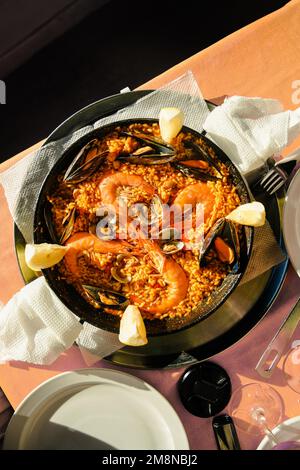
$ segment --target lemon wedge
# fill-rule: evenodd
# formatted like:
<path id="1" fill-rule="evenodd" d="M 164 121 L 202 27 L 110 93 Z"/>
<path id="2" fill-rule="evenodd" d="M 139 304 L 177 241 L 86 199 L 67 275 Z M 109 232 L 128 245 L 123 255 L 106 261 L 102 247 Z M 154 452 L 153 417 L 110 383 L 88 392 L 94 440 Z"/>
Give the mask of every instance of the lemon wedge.
<path id="1" fill-rule="evenodd" d="M 125 310 L 122 317 L 120 322 L 119 341 L 126 345 L 133 346 L 142 346 L 148 343 L 146 334 L 146 330 L 142 316 L 140 312 L 139 308 L 133 305 L 129 305 Z"/>
<path id="2" fill-rule="evenodd" d="M 41 243 L 43 244 L 27 244 L 25 248 L 25 260 L 27 264 L 32 270 L 36 271 L 48 268 L 56 264 L 62 260 L 65 254 L 68 249 L 67 247 L 55 244 Z"/>
<path id="3" fill-rule="evenodd" d="M 167 143 L 171 143 L 171 142 L 177 135 L 180 131 L 183 125 L 184 118 L 184 114 L 180 109 L 173 107 L 167 107 L 161 109 L 159 116 L 159 124 L 161 136 L 163 140 Z"/>
<path id="4" fill-rule="evenodd" d="M 226 220 L 227 219 L 242 225 L 246 225 L 256 227 L 263 226 L 265 223 L 266 214 L 265 213 L 265 208 L 263 204 L 255 201 L 250 203 L 244 204 L 234 209 L 231 213 L 226 216 Z"/>

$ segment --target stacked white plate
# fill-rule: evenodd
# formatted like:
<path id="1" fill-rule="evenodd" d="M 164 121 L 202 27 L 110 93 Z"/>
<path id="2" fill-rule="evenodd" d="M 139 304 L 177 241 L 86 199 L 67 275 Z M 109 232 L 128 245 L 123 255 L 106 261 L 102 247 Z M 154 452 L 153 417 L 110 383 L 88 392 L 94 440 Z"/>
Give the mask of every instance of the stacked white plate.
<path id="1" fill-rule="evenodd" d="M 4 445 L 4 449 L 89 449 L 106 450 L 113 449 L 124 450 L 139 449 L 150 450 L 165 449 L 170 450 L 189 449 L 187 437 L 183 426 L 176 412 L 165 398 L 149 384 L 131 375 L 108 369 L 83 369 L 61 374 L 45 382 L 28 395 L 16 410 L 7 430 Z"/>
<path id="2" fill-rule="evenodd" d="M 285 245 L 292 264 L 298 275 L 300 276 L 300 169 L 299 169 L 290 184 L 286 197 L 283 213 L 283 229 Z"/>

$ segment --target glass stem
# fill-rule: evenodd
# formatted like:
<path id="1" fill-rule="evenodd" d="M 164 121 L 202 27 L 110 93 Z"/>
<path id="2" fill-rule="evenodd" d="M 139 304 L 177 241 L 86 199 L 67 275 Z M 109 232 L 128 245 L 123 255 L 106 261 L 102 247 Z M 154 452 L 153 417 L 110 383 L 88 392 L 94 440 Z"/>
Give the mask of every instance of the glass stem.
<path id="1" fill-rule="evenodd" d="M 274 442 L 276 444 L 278 444 L 279 443 L 272 431 L 268 426 L 267 424 L 265 415 L 263 410 L 258 408 L 257 408 L 252 411 L 252 415 L 253 417 L 258 423 L 266 435 L 271 438 Z"/>

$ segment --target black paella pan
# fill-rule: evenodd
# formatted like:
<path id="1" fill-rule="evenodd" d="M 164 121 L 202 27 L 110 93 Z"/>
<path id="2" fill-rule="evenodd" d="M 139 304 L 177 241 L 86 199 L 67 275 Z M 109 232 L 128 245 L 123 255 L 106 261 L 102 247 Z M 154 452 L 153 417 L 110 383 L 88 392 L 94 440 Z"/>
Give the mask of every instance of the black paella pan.
<path id="1" fill-rule="evenodd" d="M 253 238 L 253 230 L 250 226 L 242 229 L 241 242 L 243 257 L 239 272 L 228 274 L 222 284 L 212 295 L 209 300 L 200 304 L 186 318 L 180 318 L 145 321 L 148 336 L 159 336 L 178 332 L 186 330 L 210 316 L 219 308 L 236 288 L 246 269 L 251 253 Z M 86 135 L 73 144 L 60 158 L 48 174 L 42 186 L 35 211 L 34 228 L 34 243 L 53 242 L 44 217 L 44 210 L 47 203 L 47 196 L 52 194 L 57 184 L 57 177 L 64 173 L 83 146 L 93 139 L 103 137 L 118 125 L 127 125 L 132 123 L 155 122 L 155 120 L 141 119 L 133 119 L 107 125 Z M 64 304 L 79 317 L 81 321 L 85 321 L 104 330 L 116 333 L 119 331 L 119 317 L 94 308 L 78 293 L 74 287 L 60 278 L 58 268 L 54 267 L 50 269 L 43 270 L 43 274 L 48 284 Z M 196 137 L 201 137 L 208 146 L 212 148 L 218 159 L 227 166 L 242 203 L 250 202 L 250 195 L 246 182 L 237 169 L 224 152 L 204 136 L 183 126 L 183 131 L 189 131 Z"/>

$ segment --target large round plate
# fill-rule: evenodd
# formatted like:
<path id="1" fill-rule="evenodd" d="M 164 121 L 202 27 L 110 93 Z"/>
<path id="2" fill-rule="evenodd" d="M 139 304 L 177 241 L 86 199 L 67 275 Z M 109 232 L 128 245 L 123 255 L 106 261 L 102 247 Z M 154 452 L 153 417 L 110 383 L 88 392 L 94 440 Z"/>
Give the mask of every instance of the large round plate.
<path id="1" fill-rule="evenodd" d="M 292 264 L 296 272 L 300 277 L 300 207 L 299 203 L 300 199 L 300 169 L 299 169 L 290 184 L 286 197 L 283 213 L 283 229 L 285 244 Z"/>
<path id="2" fill-rule="evenodd" d="M 106 358 L 116 364 L 137 368 L 179 367 L 204 360 L 224 350 L 241 339 L 262 319 L 274 302 L 280 290 L 286 274 L 288 261 L 286 261 L 246 284 L 238 287 L 225 303 L 211 316 L 191 328 L 167 336 L 150 338 L 148 345 L 139 348 L 125 347 Z M 71 132 L 76 130 L 120 109 L 133 103 L 138 99 L 146 95 L 150 91 L 137 91 L 112 96 L 94 103 L 79 111 L 63 123 L 48 137 L 47 142 L 59 139 Z M 279 244 L 284 251 L 284 246 L 281 229 L 281 210 L 284 200 L 284 196 L 276 198 L 262 194 L 257 198 L 265 204 L 267 217 Z M 27 284 L 35 278 L 35 274 L 26 267 L 24 256 L 25 241 L 15 226 L 15 240 L 17 256 L 21 272 Z"/>
<path id="3" fill-rule="evenodd" d="M 28 395 L 16 410 L 7 429 L 3 449 L 23 449 L 58 450 L 62 449 L 129 450 L 147 449 L 156 450 L 188 450 L 189 446 L 186 434 L 178 415 L 166 399 L 156 390 L 143 380 L 122 372 L 105 369 L 84 369 L 61 374 L 45 382 Z"/>
<path id="4" fill-rule="evenodd" d="M 275 428 L 272 431 L 278 443 L 288 441 L 300 441 L 300 415 L 287 420 L 280 424 Z M 265 436 L 257 448 L 257 450 L 271 450 L 275 445 L 273 441 L 269 436 Z"/>

